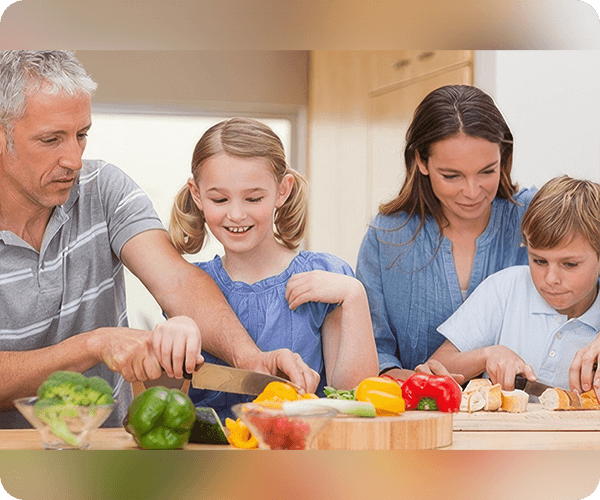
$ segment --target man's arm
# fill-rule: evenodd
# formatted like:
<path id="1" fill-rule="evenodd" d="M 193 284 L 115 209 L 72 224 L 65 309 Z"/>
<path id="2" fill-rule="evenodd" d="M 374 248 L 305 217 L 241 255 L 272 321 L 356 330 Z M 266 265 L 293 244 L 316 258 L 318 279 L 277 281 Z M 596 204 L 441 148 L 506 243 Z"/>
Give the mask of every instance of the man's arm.
<path id="1" fill-rule="evenodd" d="M 202 348 L 235 367 L 277 374 L 284 373 L 294 382 L 311 392 L 317 387 L 307 387 L 305 380 L 310 380 L 312 370 L 288 349 L 264 352 L 258 348 L 233 312 L 218 286 L 210 276 L 196 266 L 187 262 L 173 247 L 166 232 L 161 230 L 149 230 L 134 236 L 122 247 L 121 260 L 144 284 L 168 316 L 188 316 L 196 322 L 202 335 Z M 182 377 L 184 362 L 187 370 L 191 372 L 196 361 L 196 356 L 186 356 L 185 349 L 172 350 L 172 356 L 161 357 L 161 363 L 169 375 Z M 172 365 L 172 375 L 168 370 Z"/>
<path id="2" fill-rule="evenodd" d="M 39 385 L 54 371 L 63 370 L 83 372 L 101 362 L 105 362 L 109 368 L 122 374 L 127 381 L 145 380 L 149 375 L 156 379 L 160 374 L 160 366 L 153 353 L 148 337 L 144 331 L 115 327 L 117 328 L 100 328 L 96 330 L 75 335 L 55 345 L 35 350 L 14 352 L 10 351 L 0 352 L 0 410 L 12 409 L 12 402 L 15 398 L 35 395 Z"/>

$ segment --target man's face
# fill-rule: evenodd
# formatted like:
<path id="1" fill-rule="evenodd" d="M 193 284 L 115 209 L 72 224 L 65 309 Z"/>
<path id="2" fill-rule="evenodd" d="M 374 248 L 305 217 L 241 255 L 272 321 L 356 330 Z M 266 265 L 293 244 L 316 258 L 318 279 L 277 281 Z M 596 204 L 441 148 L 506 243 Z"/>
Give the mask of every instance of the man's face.
<path id="1" fill-rule="evenodd" d="M 25 114 L 14 125 L 12 133 L 13 148 L 8 148 L 4 132 L 0 132 L 0 183 L 2 187 L 2 202 L 10 201 L 14 207 L 22 207 L 25 211 L 40 212 L 65 203 L 82 166 L 82 156 L 86 143 L 87 132 L 91 125 L 91 98 L 85 94 L 70 95 L 66 94 L 52 95 L 37 93 L 27 97 Z"/>
<path id="2" fill-rule="evenodd" d="M 566 315 L 570 318 L 581 316 L 590 307 L 596 298 L 598 287 L 598 279 L 600 271 L 600 260 L 597 254 L 588 241 L 576 233 L 568 243 L 552 249 L 541 249 L 529 248 L 529 265 L 531 274 L 535 287 L 547 303 L 560 313 Z"/>

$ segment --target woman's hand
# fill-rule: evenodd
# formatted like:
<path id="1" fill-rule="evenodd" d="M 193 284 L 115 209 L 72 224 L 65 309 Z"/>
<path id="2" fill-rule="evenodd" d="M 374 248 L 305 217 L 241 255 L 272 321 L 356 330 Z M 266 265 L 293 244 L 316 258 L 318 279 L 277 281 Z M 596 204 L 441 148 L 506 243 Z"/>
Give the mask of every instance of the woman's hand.
<path id="1" fill-rule="evenodd" d="M 503 390 L 513 390 L 516 374 L 522 374 L 529 380 L 536 382 L 537 378 L 532 367 L 527 363 L 513 351 L 509 348 L 501 345 L 486 347 L 486 370 L 493 384 L 500 383 Z"/>
<path id="2" fill-rule="evenodd" d="M 431 358 L 425 362 L 425 363 L 415 366 L 415 372 L 420 373 L 432 374 L 433 375 L 448 376 L 452 378 L 460 385 L 465 382 L 465 376 L 461 374 L 454 374 L 449 372 L 443 364 L 436 360 Z"/>

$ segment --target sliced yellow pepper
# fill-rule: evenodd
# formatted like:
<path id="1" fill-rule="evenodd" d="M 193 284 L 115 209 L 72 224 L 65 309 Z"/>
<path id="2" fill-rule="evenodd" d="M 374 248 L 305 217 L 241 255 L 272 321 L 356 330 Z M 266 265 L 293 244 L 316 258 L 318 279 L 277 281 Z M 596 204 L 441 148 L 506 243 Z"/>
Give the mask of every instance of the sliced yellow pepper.
<path id="1" fill-rule="evenodd" d="M 405 403 L 402 397 L 402 390 L 400 385 L 396 382 L 390 379 L 381 377 L 369 377 L 360 383 L 355 392 L 355 397 L 357 401 L 369 402 L 374 405 L 377 416 L 390 416 L 397 415 L 405 411 Z"/>
<path id="2" fill-rule="evenodd" d="M 226 426 L 229 431 L 228 442 L 235 447 L 245 449 L 253 449 L 258 447 L 258 441 L 256 437 L 252 435 L 247 426 L 239 418 L 235 421 L 227 417 L 226 422 Z"/>
<path id="3" fill-rule="evenodd" d="M 292 401 L 298 399 L 299 396 L 296 390 L 291 385 L 281 382 L 274 381 L 268 384 L 263 391 L 253 402 L 257 403 L 270 400 L 281 401 Z"/>

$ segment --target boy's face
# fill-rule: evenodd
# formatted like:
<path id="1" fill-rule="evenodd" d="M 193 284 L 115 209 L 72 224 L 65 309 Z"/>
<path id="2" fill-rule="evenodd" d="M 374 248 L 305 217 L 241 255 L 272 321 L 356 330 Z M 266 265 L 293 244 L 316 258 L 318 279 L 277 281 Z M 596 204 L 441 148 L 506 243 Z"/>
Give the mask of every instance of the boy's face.
<path id="1" fill-rule="evenodd" d="M 547 303 L 560 313 L 566 315 L 570 318 L 581 316 L 592 304 L 596 297 L 598 289 L 598 279 L 600 272 L 600 260 L 597 254 L 588 241 L 578 234 L 575 235 L 568 244 L 549 249 L 537 249 L 529 247 L 529 263 L 532 279 L 537 290 Z"/>

